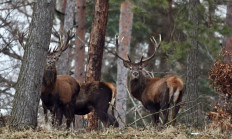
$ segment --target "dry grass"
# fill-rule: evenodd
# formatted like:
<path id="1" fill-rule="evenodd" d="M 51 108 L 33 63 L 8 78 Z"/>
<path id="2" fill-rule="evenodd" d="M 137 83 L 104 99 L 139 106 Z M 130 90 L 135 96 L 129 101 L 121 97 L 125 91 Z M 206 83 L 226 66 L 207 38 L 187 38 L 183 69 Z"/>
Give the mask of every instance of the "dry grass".
<path id="1" fill-rule="evenodd" d="M 105 138 L 109 139 L 114 138 L 142 138 L 147 139 L 154 138 L 161 139 L 159 138 L 166 139 L 181 139 L 194 138 L 198 139 L 200 138 L 204 139 L 221 138 L 219 139 L 226 138 L 230 138 L 230 134 L 222 133 L 218 130 L 212 129 L 208 129 L 203 131 L 199 131 L 195 129 L 189 128 L 187 128 L 183 126 L 180 126 L 176 127 L 169 127 L 165 129 L 158 131 L 153 128 L 152 128 L 148 130 L 136 129 L 129 127 L 130 128 L 120 129 L 106 129 L 99 131 L 88 132 L 84 131 L 75 131 L 71 130 L 67 131 L 57 130 L 50 130 L 43 128 L 39 128 L 35 130 L 28 130 L 19 132 L 15 132 L 11 131 L 6 127 L 2 128 L 0 128 L 0 138 L 7 139 L 25 139 L 23 138 L 32 139 L 48 139 L 79 138 Z"/>

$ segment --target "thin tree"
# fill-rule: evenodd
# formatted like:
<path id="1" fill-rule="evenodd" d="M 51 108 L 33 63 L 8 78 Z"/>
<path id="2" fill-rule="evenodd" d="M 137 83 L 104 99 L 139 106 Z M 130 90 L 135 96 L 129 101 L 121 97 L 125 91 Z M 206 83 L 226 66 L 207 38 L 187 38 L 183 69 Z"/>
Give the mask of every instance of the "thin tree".
<path id="1" fill-rule="evenodd" d="M 16 87 L 16 92 L 14 98 L 13 106 L 11 114 L 10 124 L 10 128 L 12 129 L 21 130 L 19 129 L 35 128 L 37 125 L 37 118 L 39 101 L 42 82 L 42 78 L 45 65 L 46 56 L 50 41 L 51 31 L 53 23 L 54 14 L 55 0 L 45 1 L 47 0 L 40 0 L 34 2 L 33 16 L 29 31 L 29 36 L 26 42 L 24 55 L 21 68 Z"/>
<path id="2" fill-rule="evenodd" d="M 76 5 L 77 7 L 76 12 L 77 10 L 76 18 L 76 22 L 77 26 L 76 31 L 76 36 L 75 59 L 75 63 L 74 72 L 76 80 L 80 83 L 84 83 L 85 81 L 85 43 L 85 8 L 86 8 L 85 3 L 86 3 L 85 0 L 76 0 Z M 82 116 L 75 116 L 75 127 L 78 128 L 82 128 L 83 126 L 83 121 Z M 82 42 L 83 40 L 84 42 Z"/>
<path id="3" fill-rule="evenodd" d="M 119 28 L 119 40 L 123 40 L 120 43 L 120 47 L 118 48 L 118 52 L 122 57 L 127 58 L 127 53 L 129 49 L 131 38 L 132 27 L 133 19 L 133 13 L 131 10 L 131 9 L 133 5 L 129 1 L 125 1 L 121 3 L 120 17 Z M 116 116 L 119 123 L 119 127 L 121 127 L 125 126 L 121 120 L 126 121 L 126 114 L 127 106 L 126 108 L 127 96 L 127 70 L 124 66 L 122 60 L 119 59 L 117 62 L 117 91 L 116 104 L 116 108 L 120 115 L 122 119 L 119 118 L 119 116 Z"/>
<path id="4" fill-rule="evenodd" d="M 101 76 L 101 71 L 103 52 L 105 40 L 105 37 L 107 21 L 108 12 L 109 4 L 109 0 L 96 0 L 95 3 L 94 17 L 93 20 L 91 30 L 90 38 L 90 42 L 88 52 L 87 64 L 86 75 L 86 82 L 97 81 L 99 81 Z M 96 114 L 92 113 L 88 114 L 88 130 L 96 130 L 97 128 L 98 122 Z"/>
<path id="5" fill-rule="evenodd" d="M 190 0 L 189 3 L 189 20 L 193 27 L 189 32 L 190 39 L 189 37 L 189 39 L 190 49 L 188 53 L 187 60 L 187 68 L 186 87 L 187 99 L 188 101 L 192 101 L 198 98 L 199 94 L 198 93 L 198 80 L 197 82 L 198 74 L 198 70 L 197 57 L 198 49 L 199 45 L 197 40 L 198 30 L 196 29 L 198 26 L 200 18 L 199 16 L 200 4 L 199 0 Z M 195 107 L 190 110 L 188 117 L 188 123 L 190 124 L 194 124 L 196 127 L 198 120 L 198 112 L 197 110 L 198 108 L 195 101 L 194 103 L 188 104 L 188 108 L 193 107 L 191 106 L 196 105 Z"/>
<path id="6" fill-rule="evenodd" d="M 63 32 L 67 32 L 69 30 L 73 27 L 74 16 L 75 0 L 66 0 L 65 14 L 64 19 L 64 25 Z M 69 74 L 70 68 L 71 70 L 70 65 L 70 60 L 71 62 L 70 55 L 70 48 L 69 48 L 63 53 L 62 54 L 58 61 L 58 65 L 57 70 L 58 70 L 58 74 Z"/>

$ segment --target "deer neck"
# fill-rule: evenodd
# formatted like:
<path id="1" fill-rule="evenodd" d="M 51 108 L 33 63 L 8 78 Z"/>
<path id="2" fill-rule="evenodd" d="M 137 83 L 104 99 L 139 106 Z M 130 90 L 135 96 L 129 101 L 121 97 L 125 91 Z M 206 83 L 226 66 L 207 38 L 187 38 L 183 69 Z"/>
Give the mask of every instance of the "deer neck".
<path id="1" fill-rule="evenodd" d="M 55 84 L 57 77 L 57 73 L 56 69 L 48 69 L 50 70 L 46 69 L 45 69 L 43 77 L 43 85 L 48 86 L 53 86 Z"/>
<path id="2" fill-rule="evenodd" d="M 131 79 L 130 82 L 130 91 L 133 96 L 137 99 L 141 101 L 141 98 L 144 91 L 146 87 L 147 79 L 144 75 L 140 75 L 140 77 L 136 79 Z"/>

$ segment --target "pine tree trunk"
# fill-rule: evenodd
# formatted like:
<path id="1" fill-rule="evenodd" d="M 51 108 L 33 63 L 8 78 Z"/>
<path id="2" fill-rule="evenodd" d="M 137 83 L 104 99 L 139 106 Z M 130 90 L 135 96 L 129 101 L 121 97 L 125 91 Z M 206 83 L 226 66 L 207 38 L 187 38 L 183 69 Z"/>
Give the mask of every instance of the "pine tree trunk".
<path id="1" fill-rule="evenodd" d="M 189 44 L 191 45 L 187 58 L 187 70 L 186 89 L 187 101 L 192 101 L 198 98 L 199 94 L 198 93 L 198 80 L 197 82 L 198 74 L 197 56 L 198 50 L 198 42 L 196 39 L 198 34 L 196 29 L 195 28 L 191 30 L 190 31 L 190 40 Z M 189 3 L 189 21 L 197 28 L 200 19 L 199 18 L 199 12 L 200 4 L 199 0 L 190 0 Z M 187 107 L 190 108 L 194 106 L 196 106 L 194 108 L 190 109 L 188 117 L 188 124 L 190 124 L 196 126 L 197 126 L 199 121 L 198 120 L 199 116 L 198 113 L 198 109 L 197 102 L 193 102 L 195 103 L 188 103 Z"/>
<path id="2" fill-rule="evenodd" d="M 53 23 L 54 10 L 55 6 L 55 0 L 49 0 L 51 1 L 44 0 L 34 1 L 34 5 L 32 21 L 30 25 L 28 42 L 27 40 L 26 44 L 26 48 L 24 54 L 21 68 L 16 87 L 16 92 L 14 98 L 13 104 L 13 108 L 11 113 L 10 126 L 11 129 L 21 130 L 22 129 L 35 128 L 37 125 L 37 120 L 38 108 L 42 83 L 42 78 L 45 65 L 46 58 L 47 52 L 50 42 L 51 31 Z"/>
<path id="3" fill-rule="evenodd" d="M 66 4 L 65 12 L 64 23 L 64 27 L 63 32 L 64 34 L 73 27 L 74 16 L 75 0 L 66 0 L 67 3 Z M 63 74 L 68 75 L 71 68 L 70 67 L 70 60 L 71 62 L 70 53 L 70 48 L 67 49 L 67 50 L 62 53 L 57 63 L 58 63 L 57 69 L 58 73 L 59 74 Z"/>
<path id="4" fill-rule="evenodd" d="M 108 12 L 109 4 L 109 0 L 96 0 L 95 3 L 95 7 L 94 16 L 92 24 L 91 32 L 90 37 L 90 42 L 88 52 L 87 66 L 86 73 L 86 81 L 88 82 L 95 81 L 99 81 L 101 76 L 101 69 L 103 53 L 105 38 L 106 29 Z M 88 130 L 96 130 L 98 125 L 97 118 L 96 114 L 92 113 L 88 114 Z"/>
<path id="5" fill-rule="evenodd" d="M 84 83 L 85 81 L 85 45 L 82 41 L 86 42 L 85 41 L 85 5 L 85 0 L 76 0 L 77 8 L 76 22 L 77 26 L 76 31 L 76 42 L 75 64 L 75 72 L 74 70 L 76 80 L 80 83 Z M 82 116 L 76 115 L 75 118 L 75 128 L 83 128 L 83 120 Z"/>
<path id="6" fill-rule="evenodd" d="M 120 42 L 120 46 L 118 52 L 120 55 L 126 59 L 127 53 L 129 49 L 131 38 L 132 27 L 133 19 L 133 14 L 131 10 L 133 4 L 128 1 L 124 1 L 121 5 L 120 17 L 119 30 L 119 39 L 120 41 L 123 36 L 124 38 L 122 42 Z M 119 113 L 121 117 L 124 122 L 126 121 L 126 114 L 127 106 L 126 108 L 127 96 L 127 70 L 124 66 L 122 60 L 117 60 L 117 91 L 116 104 L 116 108 Z M 121 119 L 118 118 L 117 120 L 119 123 L 119 127 L 123 127 L 125 126 L 121 120 Z"/>

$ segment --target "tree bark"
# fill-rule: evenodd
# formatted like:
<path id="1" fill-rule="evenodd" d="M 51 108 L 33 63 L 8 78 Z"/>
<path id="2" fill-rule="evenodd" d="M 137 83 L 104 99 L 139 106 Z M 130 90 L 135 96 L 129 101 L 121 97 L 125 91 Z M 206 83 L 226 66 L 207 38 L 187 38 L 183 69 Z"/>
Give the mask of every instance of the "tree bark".
<path id="1" fill-rule="evenodd" d="M 77 25 L 76 32 L 76 46 L 75 63 L 75 78 L 80 82 L 85 82 L 85 67 L 84 69 L 85 61 L 85 45 L 81 40 L 85 41 L 85 8 L 85 0 L 77 0 L 76 2 L 77 6 L 77 10 L 76 21 Z"/>
<path id="2" fill-rule="evenodd" d="M 95 7 L 94 16 L 92 24 L 91 32 L 90 37 L 90 42 L 88 52 L 87 66 L 86 73 L 86 81 L 88 82 L 95 81 L 99 81 L 101 76 L 101 69 L 103 53 L 105 38 L 106 29 L 108 12 L 109 4 L 109 0 L 96 0 L 95 3 Z M 88 114 L 88 130 L 96 130 L 97 128 L 98 122 L 96 114 L 92 113 Z"/>
<path id="3" fill-rule="evenodd" d="M 64 28 L 63 33 L 65 33 L 73 27 L 74 16 L 75 0 L 66 0 L 67 3 L 66 4 L 65 12 L 64 23 Z M 62 53 L 57 63 L 58 63 L 58 64 L 57 68 L 58 74 L 63 74 L 68 75 L 70 70 L 70 60 L 71 62 L 70 54 L 70 48 L 66 48 L 68 49 Z"/>
<path id="4" fill-rule="evenodd" d="M 76 0 L 77 8 L 76 22 L 77 26 L 76 31 L 76 43 L 75 52 L 76 50 L 75 57 L 75 69 L 74 73 L 75 75 L 75 79 L 80 83 L 84 83 L 85 81 L 85 44 L 81 41 L 82 39 L 85 43 L 85 7 L 86 9 L 85 2 L 86 4 L 85 0 Z M 76 117 L 75 115 L 75 127 L 78 128 L 83 128 L 83 120 L 82 116 L 77 115 Z"/>
<path id="5" fill-rule="evenodd" d="M 192 101 L 198 98 L 199 94 L 198 93 L 198 80 L 197 82 L 198 76 L 197 54 L 198 52 L 198 42 L 196 38 L 197 38 L 198 33 L 196 29 L 199 23 L 199 12 L 200 4 L 199 0 L 190 0 L 189 3 L 189 19 L 190 23 L 194 26 L 194 28 L 190 30 L 189 35 L 190 35 L 190 39 L 189 43 L 191 46 L 187 58 L 187 68 L 186 87 L 187 99 L 188 101 Z M 187 107 L 189 108 L 195 106 L 194 108 L 190 109 L 187 121 L 189 125 L 190 124 L 196 126 L 198 125 L 198 109 L 197 102 L 193 102 L 195 103 L 188 103 Z"/>
<path id="6" fill-rule="evenodd" d="M 120 43 L 120 47 L 118 48 L 118 52 L 122 57 L 126 58 L 128 50 L 130 45 L 132 28 L 133 18 L 133 14 L 131 10 L 133 4 L 128 1 L 124 1 L 121 5 L 120 15 L 119 32 L 119 40 L 124 37 L 123 41 Z M 127 106 L 126 108 L 127 96 L 127 70 L 124 66 L 122 60 L 117 60 L 117 89 L 116 104 L 116 108 L 120 115 L 120 116 L 125 123 L 126 120 L 126 114 Z M 116 116 L 119 123 L 119 127 L 121 128 L 125 126 L 121 120 L 118 116 Z M 114 113 L 117 114 L 117 112 Z"/>
<path id="7" fill-rule="evenodd" d="M 11 114 L 10 124 L 10 128 L 18 130 L 32 128 L 34 129 L 37 125 L 37 120 L 38 108 L 42 83 L 42 78 L 45 65 L 46 57 L 50 41 L 51 31 L 53 23 L 55 3 L 55 0 L 40 0 L 34 2 L 33 16 L 32 19 L 29 31 L 29 37 L 26 43 L 26 48 L 24 54 L 21 68 L 16 87 L 16 92 L 14 98 L 13 106 Z"/>

